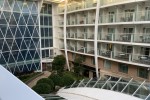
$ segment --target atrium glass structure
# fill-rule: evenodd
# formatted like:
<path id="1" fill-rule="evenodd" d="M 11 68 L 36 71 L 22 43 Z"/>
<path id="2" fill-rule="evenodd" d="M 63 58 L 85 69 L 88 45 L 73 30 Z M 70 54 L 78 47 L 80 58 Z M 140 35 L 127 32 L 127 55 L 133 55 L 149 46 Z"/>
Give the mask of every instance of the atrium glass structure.
<path id="1" fill-rule="evenodd" d="M 88 79 L 84 79 L 79 82 L 75 81 L 72 85 L 68 86 L 67 86 L 63 89 L 74 88 L 85 87 L 102 89 L 107 90 L 113 91 L 129 95 L 139 98 L 142 100 L 150 100 L 150 84 L 148 82 L 144 81 L 143 82 L 135 81 L 132 77 L 131 79 L 127 78 L 123 78 L 121 77 L 119 78 L 110 76 L 106 76 L 105 78 L 103 77 L 98 78 L 100 79 L 94 78 Z"/>
<path id="2" fill-rule="evenodd" d="M 0 64 L 13 73 L 28 72 L 26 71 L 40 70 L 40 42 L 39 35 L 38 8 L 38 1 L 33 1 L 13 0 L 0 0 Z"/>
<path id="3" fill-rule="evenodd" d="M 40 17 L 40 21 L 41 27 L 40 25 L 41 31 L 41 44 L 42 54 L 42 58 L 48 58 L 53 55 L 53 50 L 51 49 L 53 46 L 53 41 L 52 26 L 52 4 L 50 4 L 44 3 L 42 6 Z"/>

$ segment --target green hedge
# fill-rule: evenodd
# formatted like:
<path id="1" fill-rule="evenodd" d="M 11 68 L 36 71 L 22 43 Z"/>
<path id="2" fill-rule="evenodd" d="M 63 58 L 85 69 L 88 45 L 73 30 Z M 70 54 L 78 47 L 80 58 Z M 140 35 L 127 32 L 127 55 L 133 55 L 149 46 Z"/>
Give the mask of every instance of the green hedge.
<path id="1" fill-rule="evenodd" d="M 37 83 L 37 84 L 44 83 L 48 83 L 46 84 L 50 85 L 52 91 L 54 88 L 54 83 L 51 79 L 47 78 L 42 78 L 44 79 L 40 79 Z"/>
<path id="2" fill-rule="evenodd" d="M 21 80 L 21 81 L 26 82 L 36 76 L 41 74 L 41 72 L 35 72 L 37 73 L 32 73 L 20 76 L 17 77 Z"/>
<path id="3" fill-rule="evenodd" d="M 72 76 L 68 74 L 64 74 L 62 77 L 63 83 L 64 86 L 68 86 L 72 84 L 73 84 L 74 80 L 75 81 L 74 77 L 72 77 Z"/>
<path id="4" fill-rule="evenodd" d="M 32 88 L 32 89 L 39 94 L 48 94 L 53 91 L 54 90 L 52 90 L 50 85 L 46 83 L 40 83 L 36 85 Z"/>
<path id="5" fill-rule="evenodd" d="M 63 82 L 62 84 L 63 81 L 61 77 L 59 75 L 55 74 L 51 74 L 49 77 L 49 80 L 50 78 L 53 82 L 55 86 L 63 86 Z"/>

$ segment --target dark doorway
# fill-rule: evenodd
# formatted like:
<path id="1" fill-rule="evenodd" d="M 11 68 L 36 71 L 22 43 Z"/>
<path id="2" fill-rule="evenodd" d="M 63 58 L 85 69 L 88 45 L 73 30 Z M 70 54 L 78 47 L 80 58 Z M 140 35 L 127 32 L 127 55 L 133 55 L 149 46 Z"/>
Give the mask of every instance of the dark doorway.
<path id="1" fill-rule="evenodd" d="M 89 77 L 89 70 L 86 70 L 86 68 L 83 72 L 83 74 L 85 77 Z"/>

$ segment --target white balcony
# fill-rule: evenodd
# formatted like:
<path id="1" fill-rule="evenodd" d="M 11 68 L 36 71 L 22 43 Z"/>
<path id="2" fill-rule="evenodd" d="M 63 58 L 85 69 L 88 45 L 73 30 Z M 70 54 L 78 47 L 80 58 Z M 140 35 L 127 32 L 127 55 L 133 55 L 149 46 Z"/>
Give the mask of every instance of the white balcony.
<path id="1" fill-rule="evenodd" d="M 150 56 L 146 55 L 137 54 L 133 54 L 132 57 L 132 61 L 136 63 L 148 65 L 150 65 Z"/>
<path id="2" fill-rule="evenodd" d="M 109 57 L 107 58 L 112 58 L 112 51 L 103 49 L 98 49 L 98 55 L 100 56 Z"/>
<path id="3" fill-rule="evenodd" d="M 127 61 L 131 62 L 132 60 L 132 54 L 131 53 L 127 53 L 119 51 L 114 51 L 113 54 L 112 58 L 120 60 Z"/>
<path id="4" fill-rule="evenodd" d="M 63 26 L 64 25 L 64 21 L 62 20 L 58 20 L 58 26 Z"/>
<path id="5" fill-rule="evenodd" d="M 64 7 L 63 6 L 59 6 L 57 10 L 58 14 L 60 13 L 64 13 Z"/>
<path id="6" fill-rule="evenodd" d="M 99 18 L 99 23 L 111 23 L 126 22 L 133 22 L 146 21 L 150 21 L 150 12 L 146 11 L 139 11 L 137 12 L 126 12 L 114 14 L 101 15 Z"/>
<path id="7" fill-rule="evenodd" d="M 88 8 L 96 7 L 97 3 L 96 0 L 84 0 L 86 1 L 77 2 L 73 2 L 69 4 L 68 3 L 67 10 L 69 12 L 77 10 L 80 10 Z"/>
<path id="8" fill-rule="evenodd" d="M 150 33 L 145 34 L 147 33 L 142 33 L 140 34 L 134 34 L 134 40 L 132 40 L 136 43 L 150 43 Z"/>
<path id="9" fill-rule="evenodd" d="M 101 0 L 101 4 L 100 5 L 102 6 L 111 5 L 123 3 L 130 2 L 134 2 L 135 1 L 136 2 L 138 0 Z"/>

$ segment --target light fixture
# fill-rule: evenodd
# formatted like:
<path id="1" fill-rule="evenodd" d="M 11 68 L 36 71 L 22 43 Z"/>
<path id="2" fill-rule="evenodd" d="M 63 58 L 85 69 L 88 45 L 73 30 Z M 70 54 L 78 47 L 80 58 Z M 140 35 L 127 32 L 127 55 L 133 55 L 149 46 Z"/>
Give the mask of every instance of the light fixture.
<path id="1" fill-rule="evenodd" d="M 25 0 L 23 3 L 24 6 L 27 5 L 27 1 Z"/>

